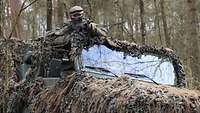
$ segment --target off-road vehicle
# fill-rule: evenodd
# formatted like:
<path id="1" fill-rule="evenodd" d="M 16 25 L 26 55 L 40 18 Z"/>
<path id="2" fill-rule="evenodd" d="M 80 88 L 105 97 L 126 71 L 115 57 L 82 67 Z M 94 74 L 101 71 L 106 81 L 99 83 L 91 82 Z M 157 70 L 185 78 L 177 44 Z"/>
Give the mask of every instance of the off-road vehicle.
<path id="1" fill-rule="evenodd" d="M 185 74 L 181 63 L 177 55 L 171 50 L 164 48 L 159 48 L 143 45 L 142 46 L 124 41 L 115 40 L 105 37 L 101 38 L 97 37 L 92 38 L 82 37 L 82 33 L 73 33 L 70 35 L 60 34 L 56 32 L 53 32 L 45 37 L 41 38 L 36 50 L 33 50 L 25 55 L 24 63 L 17 68 L 17 73 L 21 78 L 21 80 L 27 81 L 33 78 L 37 82 L 32 82 L 32 84 L 23 95 L 27 98 L 22 100 L 20 112 L 49 113 L 200 113 L 200 96 L 197 91 L 185 89 L 186 85 Z M 72 61 L 70 56 L 71 46 L 69 38 L 81 37 L 83 45 Z M 14 96 L 14 98 L 21 98 L 23 97 Z M 20 104 L 12 106 L 15 107 Z"/>

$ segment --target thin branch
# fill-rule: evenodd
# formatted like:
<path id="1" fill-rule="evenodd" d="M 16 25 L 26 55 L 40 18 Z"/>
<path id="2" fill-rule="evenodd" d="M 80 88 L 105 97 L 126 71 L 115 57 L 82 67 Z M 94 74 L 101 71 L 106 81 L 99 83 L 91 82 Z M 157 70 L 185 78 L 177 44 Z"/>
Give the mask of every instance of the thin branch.
<path id="1" fill-rule="evenodd" d="M 23 11 L 29 7 L 33 4 L 39 0 L 35 0 L 33 1 L 22 9 L 22 11 Z"/>

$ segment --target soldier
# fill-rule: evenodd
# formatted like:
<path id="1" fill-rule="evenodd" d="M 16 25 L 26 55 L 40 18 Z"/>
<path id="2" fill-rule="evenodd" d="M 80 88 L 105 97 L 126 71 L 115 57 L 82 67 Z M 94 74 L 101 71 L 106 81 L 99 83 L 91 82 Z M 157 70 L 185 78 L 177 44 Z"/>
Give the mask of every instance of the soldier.
<path id="1" fill-rule="evenodd" d="M 81 63 L 81 50 L 88 45 L 90 45 L 90 42 L 94 42 L 98 40 L 102 41 L 101 40 L 105 37 L 106 37 L 106 30 L 100 27 L 96 24 L 90 21 L 85 15 L 83 8 L 79 6 L 75 6 L 69 9 L 69 20 L 65 24 L 62 29 L 58 30 L 55 32 L 51 32 L 47 34 L 45 41 L 48 44 L 55 47 L 61 47 L 61 48 L 65 47 L 65 49 L 69 51 L 68 53 L 63 56 L 67 59 L 69 59 L 69 62 L 76 65 Z M 69 46 L 70 44 L 70 48 Z"/>
<path id="2" fill-rule="evenodd" d="M 87 18 L 86 18 L 82 7 L 78 6 L 73 6 L 75 7 L 70 8 L 69 13 L 70 19 L 69 23 L 71 24 L 70 27 L 69 31 L 78 30 L 88 30 L 86 31 L 82 31 L 92 36 L 106 36 L 105 30 L 101 28 L 99 28 L 97 24 L 92 22 Z M 81 29 L 82 28 L 84 29 Z"/>
<path id="3" fill-rule="evenodd" d="M 57 35 L 61 35 L 59 36 L 65 35 L 69 36 L 75 33 L 83 35 L 81 40 L 81 37 L 75 37 L 71 39 L 67 39 L 63 39 L 63 37 L 58 37 L 58 39 L 56 39 L 55 38 L 54 43 L 57 42 L 57 43 L 62 42 L 68 42 L 68 40 L 72 41 L 71 42 L 71 47 L 74 48 L 80 48 L 81 45 L 83 40 L 90 39 L 96 37 L 106 37 L 106 30 L 102 28 L 99 27 L 98 24 L 92 22 L 87 18 L 86 18 L 82 7 L 78 6 L 73 6 L 75 7 L 70 8 L 69 13 L 69 20 L 64 26 L 62 29 L 55 33 Z"/>
<path id="4" fill-rule="evenodd" d="M 106 33 L 104 29 L 99 27 L 98 26 L 98 25 L 92 22 L 87 18 L 83 15 L 85 15 L 82 7 L 78 6 L 73 6 L 75 7 L 70 8 L 69 13 L 70 20 L 68 26 L 67 24 L 67 28 L 65 32 L 69 33 L 69 34 L 73 32 L 81 33 L 86 36 L 83 36 L 89 38 L 100 37 L 106 37 Z M 85 39 L 80 39 L 80 37 L 74 37 L 73 39 L 72 37 L 71 43 L 72 48 L 83 48 L 81 47 L 80 47 L 82 43 L 83 40 L 87 40 L 84 38 Z"/>
<path id="5" fill-rule="evenodd" d="M 81 58 L 80 53 L 84 46 L 84 43 L 82 42 L 86 42 L 90 40 L 88 39 L 94 39 L 94 37 L 98 37 L 98 38 L 102 37 L 106 37 L 106 31 L 102 28 L 98 27 L 98 25 L 92 22 L 87 18 L 86 18 L 82 7 L 78 6 L 73 6 L 75 7 L 70 8 L 69 13 L 70 19 L 68 27 L 68 32 L 71 33 L 75 31 L 76 32 L 81 33 L 86 36 L 80 37 L 81 36 L 76 36 L 71 39 L 71 47 L 70 58 L 73 62 L 73 59 L 76 66 L 74 67 L 79 68 L 81 68 L 81 61 L 80 63 Z M 75 70 L 79 70 L 81 69 L 77 69 Z"/>

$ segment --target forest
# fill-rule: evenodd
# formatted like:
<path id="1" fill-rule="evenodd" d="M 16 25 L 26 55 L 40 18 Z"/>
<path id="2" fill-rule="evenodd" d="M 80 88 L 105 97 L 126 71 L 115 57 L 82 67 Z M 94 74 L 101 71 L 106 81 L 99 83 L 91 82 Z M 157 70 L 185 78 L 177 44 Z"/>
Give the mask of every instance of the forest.
<path id="1" fill-rule="evenodd" d="M 0 0 L 0 38 L 3 39 L 15 38 L 21 40 L 25 40 L 36 39 L 41 36 L 43 36 L 49 31 L 54 31 L 59 28 L 61 28 L 68 19 L 69 15 L 68 11 L 72 6 L 79 5 L 83 7 L 86 14 L 89 18 L 100 25 L 108 30 L 108 35 L 114 38 L 122 40 L 126 40 L 132 42 L 142 45 L 149 45 L 158 47 L 171 48 L 180 58 L 182 63 L 183 63 L 186 74 L 187 82 L 187 87 L 190 89 L 200 89 L 200 44 L 199 46 L 200 36 L 199 22 L 200 14 L 200 0 Z"/>

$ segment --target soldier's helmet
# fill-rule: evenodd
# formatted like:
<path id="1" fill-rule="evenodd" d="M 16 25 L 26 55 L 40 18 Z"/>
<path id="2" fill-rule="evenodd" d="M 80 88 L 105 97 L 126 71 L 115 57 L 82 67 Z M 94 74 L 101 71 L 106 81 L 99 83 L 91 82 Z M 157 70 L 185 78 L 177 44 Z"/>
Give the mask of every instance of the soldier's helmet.
<path id="1" fill-rule="evenodd" d="M 75 6 L 71 8 L 70 8 L 69 12 L 70 18 L 72 21 L 77 21 L 82 20 L 84 13 L 83 8 L 79 6 Z"/>

